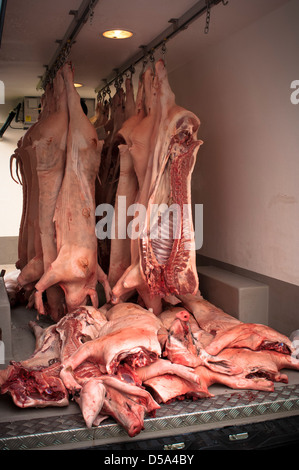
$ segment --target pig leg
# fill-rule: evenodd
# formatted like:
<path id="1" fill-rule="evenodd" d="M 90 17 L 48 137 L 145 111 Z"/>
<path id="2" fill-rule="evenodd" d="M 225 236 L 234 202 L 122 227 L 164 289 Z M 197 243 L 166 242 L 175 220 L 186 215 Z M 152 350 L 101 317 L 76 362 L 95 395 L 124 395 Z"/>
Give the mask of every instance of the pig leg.
<path id="1" fill-rule="evenodd" d="M 116 304 L 121 301 L 122 297 L 134 292 L 137 286 L 141 285 L 142 281 L 140 270 L 138 265 L 130 265 L 126 270 L 112 290 L 112 303 Z"/>
<path id="2" fill-rule="evenodd" d="M 37 170 L 39 182 L 39 212 L 40 214 L 39 221 L 41 241 L 43 250 L 43 256 L 44 270 L 46 271 L 50 265 L 57 257 L 57 253 L 55 229 L 53 219 L 56 201 L 62 180 L 64 161 L 64 150 L 60 150 L 53 143 L 53 139 L 47 139 L 45 138 L 35 143 L 38 165 Z M 63 316 L 65 312 L 64 301 L 64 294 L 60 287 L 56 285 L 47 288 L 47 308 L 51 317 L 56 321 Z"/>
<path id="3" fill-rule="evenodd" d="M 140 267 L 139 263 L 137 264 L 133 264 L 129 266 L 113 288 L 112 291 L 112 296 L 111 300 L 114 305 L 126 299 L 136 290 L 137 290 L 139 294 L 147 308 L 152 310 L 156 315 L 160 314 L 162 311 L 162 300 L 160 296 L 156 295 L 155 296 L 151 295 L 149 288 L 146 283 L 141 273 Z"/>
<path id="4" fill-rule="evenodd" d="M 135 105 L 134 92 L 132 80 L 132 77 L 126 79 L 125 84 L 126 92 L 125 111 L 125 118 L 126 120 L 133 116 L 135 112 Z"/>
<path id="5" fill-rule="evenodd" d="M 248 379 L 241 376 L 230 376 L 215 372 L 210 370 L 203 366 L 200 366 L 195 369 L 195 373 L 198 374 L 202 382 L 208 387 L 216 383 L 220 383 L 234 389 L 249 389 L 258 390 L 273 391 L 274 387 L 273 382 L 263 378 L 258 378 Z"/>
<path id="6" fill-rule="evenodd" d="M 18 279 L 19 284 L 23 287 L 38 280 L 42 275 L 44 270 L 43 265 L 43 257 L 40 234 L 39 225 L 38 195 L 38 181 L 35 167 L 33 167 L 31 176 L 32 178 L 31 184 L 30 199 L 28 202 L 28 216 L 27 220 L 28 228 L 27 235 L 28 233 L 27 259 L 28 261 L 22 270 Z M 36 160 L 35 149 L 31 148 L 32 149 L 27 148 L 30 155 L 31 164 L 36 166 Z"/>
<path id="7" fill-rule="evenodd" d="M 195 373 L 194 369 L 184 366 L 180 364 L 175 364 L 165 359 L 158 359 L 150 365 L 136 369 L 137 374 L 142 382 L 154 377 L 166 374 L 173 374 L 178 376 L 186 380 L 200 384 L 200 376 Z"/>
<path id="8" fill-rule="evenodd" d="M 100 266 L 101 265 L 97 265 L 97 278 L 98 280 L 102 285 L 103 286 L 106 298 L 106 303 L 110 302 L 112 296 L 112 292 L 109 281 L 108 282 L 108 277 Z"/>
<path id="9" fill-rule="evenodd" d="M 42 254 L 39 254 L 30 260 L 22 270 L 19 276 L 18 277 L 18 282 L 20 286 L 25 288 L 36 281 L 42 276 L 44 271 Z"/>
<path id="10" fill-rule="evenodd" d="M 152 295 L 149 288 L 146 283 L 141 286 L 141 287 L 137 288 L 137 290 L 145 305 L 148 310 L 152 310 L 155 315 L 160 315 L 158 314 L 162 313 L 163 308 L 162 303 L 162 298 L 158 295 Z"/>
<path id="11" fill-rule="evenodd" d="M 19 231 L 18 250 L 18 260 L 16 263 L 16 267 L 19 269 L 23 269 L 28 261 L 27 256 L 27 246 L 28 242 L 27 229 L 27 224 L 26 224 L 28 209 L 28 198 L 29 190 L 27 178 L 28 178 L 28 172 L 25 171 L 26 167 L 26 162 L 24 162 L 22 146 L 22 140 L 20 139 L 18 143 L 18 147 L 15 152 L 12 156 L 10 161 L 11 169 L 11 176 L 12 174 L 12 162 L 14 158 L 16 158 L 17 172 L 18 177 L 19 181 L 22 185 L 23 200 L 22 215 Z M 21 175 L 21 179 L 20 179 L 18 170 L 20 170 Z M 13 176 L 11 177 L 18 183 Z"/>
<path id="12" fill-rule="evenodd" d="M 88 343 L 86 343 L 81 347 L 64 362 L 62 369 L 60 373 L 60 376 L 64 383 L 66 388 L 70 391 L 73 392 L 81 390 L 82 386 L 77 382 L 74 376 L 73 371 L 81 364 L 90 357 L 91 353 Z M 98 342 L 100 342 L 102 338 L 98 338 Z"/>
<path id="13" fill-rule="evenodd" d="M 131 241 L 127 234 L 127 226 L 129 222 L 129 217 L 123 214 L 121 218 L 118 212 L 122 210 L 119 206 L 120 201 L 119 197 L 122 197 L 125 201 L 125 211 L 135 202 L 137 191 L 137 181 L 130 153 L 127 145 L 119 145 L 120 157 L 120 171 L 115 203 L 115 211 L 114 220 L 117 230 L 115 230 L 115 237 L 111 241 L 111 246 L 109 272 L 108 276 L 109 284 L 113 287 L 124 272 L 130 265 L 131 260 L 130 245 Z M 123 221 L 126 223 L 121 226 L 119 225 L 119 221 Z"/>
<path id="14" fill-rule="evenodd" d="M 157 81 L 157 77 L 153 77 L 151 68 L 148 68 L 144 74 L 144 89 L 145 101 L 146 115 L 133 130 L 130 137 L 132 144 L 129 149 L 133 159 L 133 162 L 140 190 L 143 186 L 143 185 L 151 156 L 153 152 L 153 147 L 157 132 L 157 123 L 159 123 L 160 115 L 160 111 L 158 99 Z"/>
<path id="15" fill-rule="evenodd" d="M 36 288 L 35 297 L 35 307 L 37 310 L 39 314 L 44 315 L 46 314 L 45 309 L 43 302 L 42 295 L 45 290 L 56 284 L 60 282 L 61 278 L 60 274 L 56 271 L 50 266 L 50 267 L 41 277 L 37 283 L 35 287 Z"/>
<path id="16" fill-rule="evenodd" d="M 64 291 L 68 311 L 72 310 L 80 305 L 84 304 L 88 295 L 90 296 L 94 307 L 98 307 L 98 300 L 95 287 L 93 287 L 96 283 L 92 278 L 90 286 L 85 280 L 85 267 L 89 265 L 85 257 L 81 258 L 72 253 L 72 249 L 65 244 L 60 251 L 58 257 L 50 266 L 35 286 L 36 290 L 35 296 L 36 308 L 40 314 L 45 314 L 45 309 L 42 300 L 42 293 L 50 287 L 56 284 L 60 285 Z M 97 279 L 103 284 L 106 294 L 109 299 L 110 289 L 106 275 L 98 265 L 94 274 L 95 279 Z"/>

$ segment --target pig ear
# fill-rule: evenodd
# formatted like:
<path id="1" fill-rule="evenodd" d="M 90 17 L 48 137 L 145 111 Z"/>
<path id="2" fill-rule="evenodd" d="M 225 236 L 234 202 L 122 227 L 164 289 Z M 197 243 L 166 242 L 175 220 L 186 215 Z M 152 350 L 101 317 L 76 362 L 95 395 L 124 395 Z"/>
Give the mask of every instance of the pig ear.
<path id="1" fill-rule="evenodd" d="M 102 382 L 98 379 L 91 379 L 83 385 L 80 395 L 80 407 L 87 427 L 91 428 L 94 422 L 98 416 L 102 409 L 105 397 L 106 391 L 105 387 Z"/>

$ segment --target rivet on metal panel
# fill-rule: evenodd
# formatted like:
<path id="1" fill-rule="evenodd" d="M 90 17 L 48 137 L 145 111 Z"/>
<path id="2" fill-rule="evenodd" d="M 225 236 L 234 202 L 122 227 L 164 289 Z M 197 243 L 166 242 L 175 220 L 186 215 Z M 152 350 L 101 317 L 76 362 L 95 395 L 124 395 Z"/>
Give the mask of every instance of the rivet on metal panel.
<path id="1" fill-rule="evenodd" d="M 247 432 L 242 432 L 244 433 L 230 434 L 229 436 L 229 440 L 232 441 L 243 440 L 248 438 L 249 436 Z"/>
<path id="2" fill-rule="evenodd" d="M 173 450 L 184 449 L 185 447 L 185 443 L 183 442 L 179 442 L 181 443 L 167 444 L 163 446 L 163 450 Z"/>

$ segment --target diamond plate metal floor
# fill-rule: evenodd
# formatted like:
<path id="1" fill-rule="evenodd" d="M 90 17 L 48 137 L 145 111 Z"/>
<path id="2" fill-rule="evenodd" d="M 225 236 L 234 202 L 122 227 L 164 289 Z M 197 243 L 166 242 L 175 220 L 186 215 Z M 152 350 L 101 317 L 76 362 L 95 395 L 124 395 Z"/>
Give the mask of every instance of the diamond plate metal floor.
<path id="1" fill-rule="evenodd" d="M 98 427 L 87 429 L 80 413 L 60 415 L 57 408 L 57 415 L 10 421 L 0 423 L 0 450 L 23 450 L 27 449 L 76 448 L 138 440 L 193 432 L 234 424 L 249 423 L 290 416 L 299 415 L 299 384 L 277 386 L 274 392 L 248 391 L 236 391 L 220 394 L 214 397 L 195 401 L 187 400 L 173 402 L 167 405 L 162 405 L 154 418 L 146 418 L 144 429 L 136 438 L 129 438 L 125 431 L 111 419 L 106 420 Z"/>

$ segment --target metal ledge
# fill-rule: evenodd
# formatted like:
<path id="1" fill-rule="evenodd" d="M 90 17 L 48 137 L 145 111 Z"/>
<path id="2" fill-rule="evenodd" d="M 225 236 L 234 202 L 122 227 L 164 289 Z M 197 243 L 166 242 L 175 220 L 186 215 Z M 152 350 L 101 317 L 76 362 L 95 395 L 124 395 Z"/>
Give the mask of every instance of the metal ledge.
<path id="1" fill-rule="evenodd" d="M 276 386 L 274 392 L 267 392 L 247 390 L 220 394 L 210 398 L 201 399 L 196 401 L 186 400 L 173 402 L 167 405 L 162 405 L 154 418 L 145 418 L 144 429 L 136 438 L 129 438 L 125 430 L 111 419 L 107 419 L 100 426 L 89 429 L 86 427 L 80 412 L 75 414 L 51 416 L 39 418 L 6 422 L 0 424 L 0 450 L 50 449 L 67 449 L 124 442 L 132 443 L 137 440 L 154 438 L 193 432 L 249 422 L 270 420 L 287 416 L 299 415 L 299 385 L 294 385 L 282 385 Z"/>

